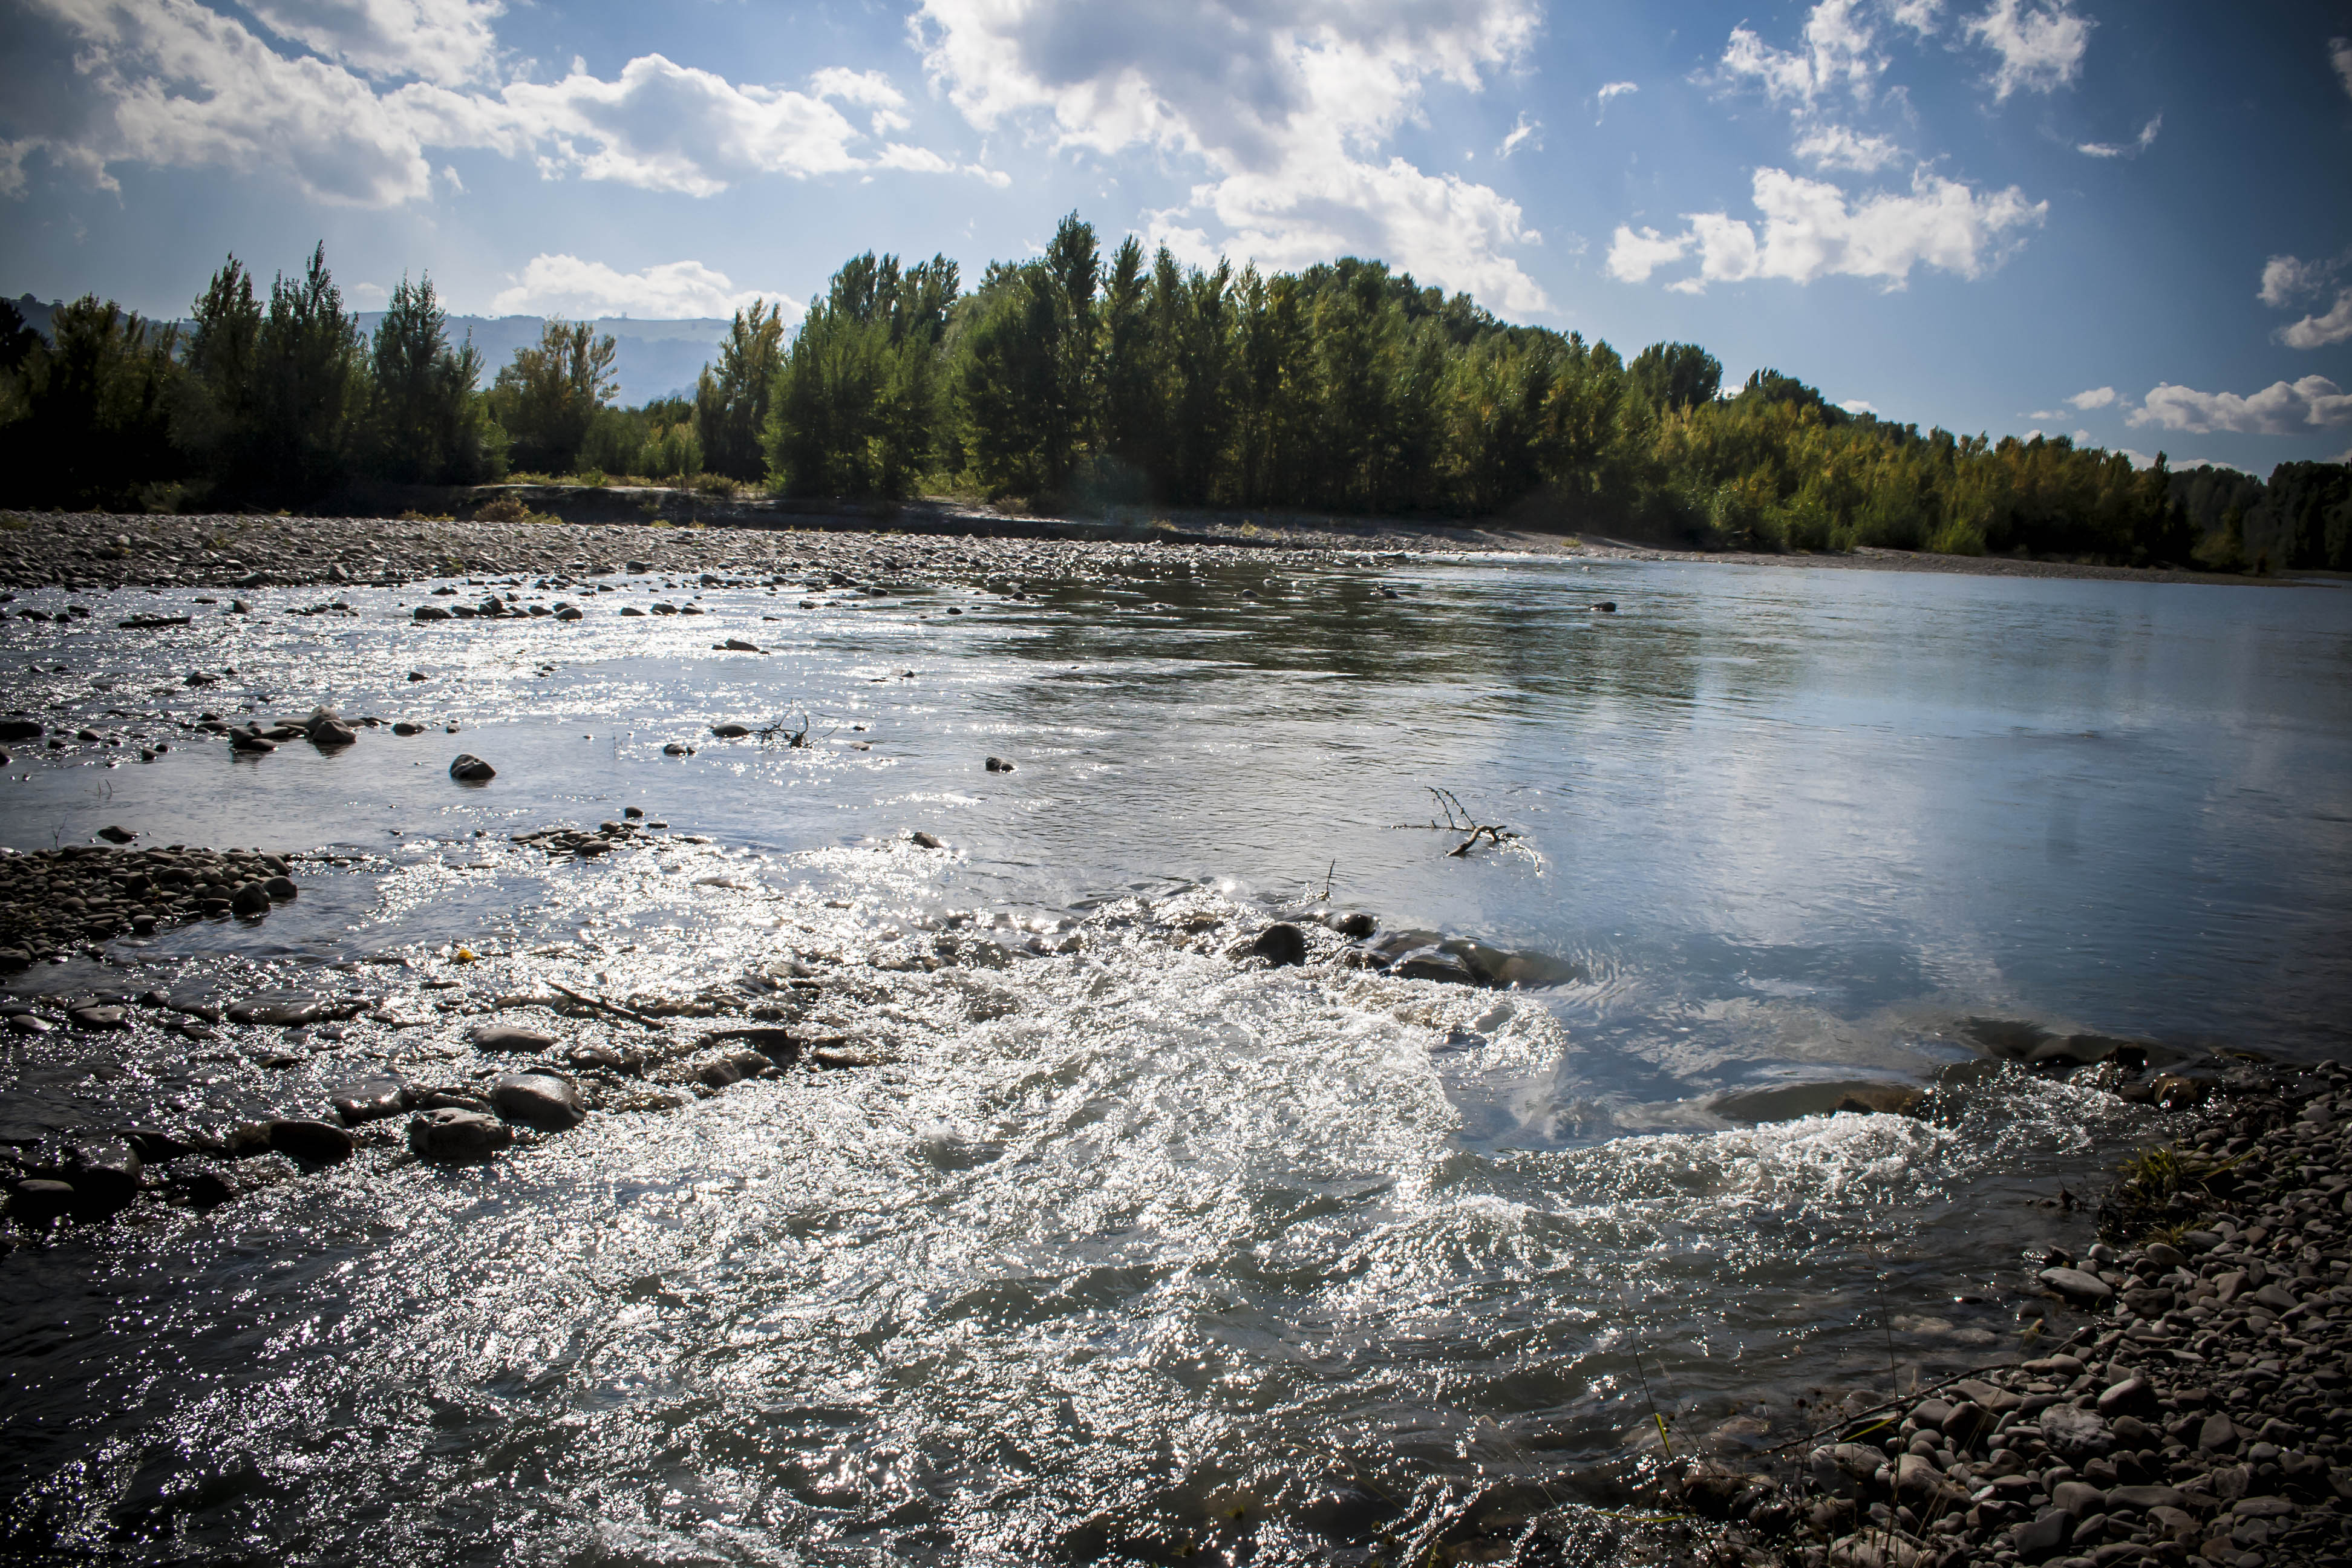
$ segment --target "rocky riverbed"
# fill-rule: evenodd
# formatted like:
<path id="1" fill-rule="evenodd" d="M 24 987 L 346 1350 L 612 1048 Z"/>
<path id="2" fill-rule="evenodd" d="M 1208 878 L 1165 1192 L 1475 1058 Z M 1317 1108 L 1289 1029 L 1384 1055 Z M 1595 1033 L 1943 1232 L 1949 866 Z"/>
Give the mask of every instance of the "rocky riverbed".
<path id="1" fill-rule="evenodd" d="M 2352 1209 L 2352 1075 L 2332 1061 L 2310 1069 L 2247 1066 L 2231 1072 L 2187 1136 L 2145 1152 L 2101 1204 L 2102 1239 L 2077 1257 L 2053 1249 L 2028 1283 L 2049 1300 L 2057 1344 L 1852 1415 L 1804 1441 L 1780 1444 L 1771 1463 L 1695 1462 L 1667 1489 L 1702 1515 L 1737 1521 L 1714 1547 L 1719 1561 L 1874 1568 L 2027 1563 L 2070 1568 L 2260 1568 L 2352 1561 L 2352 1247 L 2346 1234 Z"/>
<path id="2" fill-rule="evenodd" d="M 1011 586 L 1087 575 L 1107 562 L 1127 558 L 1160 563 L 1265 553 L 1239 537 L 1229 542 L 1182 542 L 1172 532 L 1139 529 L 1108 540 L 997 535 L 977 523 L 967 531 L 928 533 L 793 527 L 789 517 L 759 526 L 697 527 L 644 523 L 496 522 L 429 519 L 122 515 L 5 513 L 0 528 L 0 588 L 17 592 L 46 586 L 90 591 L 139 587 L 256 588 L 276 584 L 396 584 L 428 578 L 491 574 L 588 580 L 616 574 L 769 576 L 843 575 L 862 585 L 913 575 Z M 1262 543 L 1286 542 L 1297 561 L 1353 560 L 1370 547 L 1332 535 L 1266 535 Z M 1446 552 L 1503 548 L 1507 540 L 1447 536 L 1442 542 Z M 1384 535 L 1378 542 L 1392 552 L 1399 541 Z"/>

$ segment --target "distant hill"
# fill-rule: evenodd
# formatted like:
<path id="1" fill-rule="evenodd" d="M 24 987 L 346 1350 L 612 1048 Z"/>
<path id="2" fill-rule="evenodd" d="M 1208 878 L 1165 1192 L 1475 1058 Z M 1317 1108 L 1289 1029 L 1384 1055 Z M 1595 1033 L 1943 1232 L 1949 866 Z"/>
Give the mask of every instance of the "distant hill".
<path id="1" fill-rule="evenodd" d="M 672 394 L 691 394 L 701 368 L 715 358 L 730 324 L 726 319 L 644 320 L 623 318 L 600 319 L 594 325 L 615 339 L 619 402 L 632 405 Z M 469 335 L 483 355 L 489 374 L 509 362 L 517 349 L 539 341 L 546 319 L 528 316 L 451 316 L 448 326 L 453 343 Z M 27 293 L 15 300 L 28 324 L 47 336 L 58 301 L 42 302 Z M 383 312 L 362 312 L 357 317 L 362 331 L 373 334 Z"/>

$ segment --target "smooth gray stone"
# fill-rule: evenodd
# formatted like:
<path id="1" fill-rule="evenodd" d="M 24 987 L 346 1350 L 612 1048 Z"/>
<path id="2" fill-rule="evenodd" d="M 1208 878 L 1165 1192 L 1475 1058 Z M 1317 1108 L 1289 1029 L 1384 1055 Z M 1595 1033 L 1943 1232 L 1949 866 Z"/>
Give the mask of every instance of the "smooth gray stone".
<path id="1" fill-rule="evenodd" d="M 575 1086 L 565 1079 L 542 1072 L 501 1075 L 492 1085 L 490 1100 L 501 1116 L 544 1131 L 564 1131 L 584 1121 L 586 1110 Z"/>
<path id="2" fill-rule="evenodd" d="M 410 1149 L 420 1158 L 446 1163 L 484 1159 L 511 1144 L 514 1133 L 504 1122 L 481 1112 L 449 1105 L 428 1110 L 411 1119 L 406 1137 Z"/>

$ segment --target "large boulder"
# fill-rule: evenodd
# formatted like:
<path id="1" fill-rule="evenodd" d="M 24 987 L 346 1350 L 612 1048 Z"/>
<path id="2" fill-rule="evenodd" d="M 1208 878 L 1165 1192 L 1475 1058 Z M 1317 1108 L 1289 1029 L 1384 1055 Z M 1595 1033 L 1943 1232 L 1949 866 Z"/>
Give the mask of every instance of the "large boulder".
<path id="1" fill-rule="evenodd" d="M 473 783 L 487 782 L 496 776 L 496 770 L 485 761 L 470 753 L 459 753 L 449 766 L 449 777 L 459 782 Z"/>

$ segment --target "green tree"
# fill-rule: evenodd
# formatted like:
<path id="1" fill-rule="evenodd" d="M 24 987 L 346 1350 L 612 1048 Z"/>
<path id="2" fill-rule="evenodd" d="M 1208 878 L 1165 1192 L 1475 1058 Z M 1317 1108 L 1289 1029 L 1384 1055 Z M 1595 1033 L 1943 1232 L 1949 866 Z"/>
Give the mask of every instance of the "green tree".
<path id="1" fill-rule="evenodd" d="M 781 306 L 755 300 L 749 309 L 735 311 L 717 367 L 706 367 L 698 378 L 695 400 L 695 424 L 704 463 L 713 472 L 748 482 L 761 479 L 765 473 L 764 439 L 772 392 L 783 362 Z"/>
<path id="2" fill-rule="evenodd" d="M 245 478 L 252 491 L 264 498 L 300 502 L 317 499 L 350 477 L 357 420 L 364 404 L 366 370 L 362 342 L 354 316 L 344 313 L 341 297 L 323 260 L 323 244 L 317 247 L 299 278 L 275 277 L 257 334 L 247 409 L 251 465 Z"/>
<path id="3" fill-rule="evenodd" d="M 1721 387 L 1721 363 L 1697 345 L 1684 343 L 1658 343 L 1643 350 L 1627 369 L 1635 391 L 1660 410 L 1684 410 L 1715 400 Z"/>
<path id="4" fill-rule="evenodd" d="M 502 464 L 501 446 L 478 390 L 483 359 L 469 339 L 453 351 L 447 340 L 447 313 L 439 307 L 429 276 L 412 286 L 404 276 L 394 290 L 373 340 L 369 436 L 374 467 L 387 479 L 408 483 L 467 484 L 489 478 Z"/>
<path id="5" fill-rule="evenodd" d="M 573 471 L 599 411 L 609 404 L 616 385 L 613 367 L 617 347 L 612 336 L 596 337 L 593 322 L 552 320 L 544 324 L 541 343 L 518 349 L 510 363 L 500 369 L 491 390 L 491 406 L 499 423 L 512 442 L 511 458 L 517 468 L 561 474 Z"/>
<path id="6" fill-rule="evenodd" d="M 940 256 L 902 272 L 896 257 L 866 253 L 845 263 L 803 321 L 775 384 L 766 439 L 767 461 L 790 495 L 900 496 L 910 493 L 936 458 L 941 421 L 940 345 L 960 286 L 956 264 Z"/>
<path id="7" fill-rule="evenodd" d="M 16 498 L 43 504 L 139 508 L 146 488 L 174 477 L 181 464 L 170 438 L 170 411 L 178 374 L 176 329 L 151 322 L 92 295 L 58 309 L 50 325 L 54 342 L 33 343 L 15 368 L 22 394 L 22 416 L 0 428 L 0 464 Z"/>

